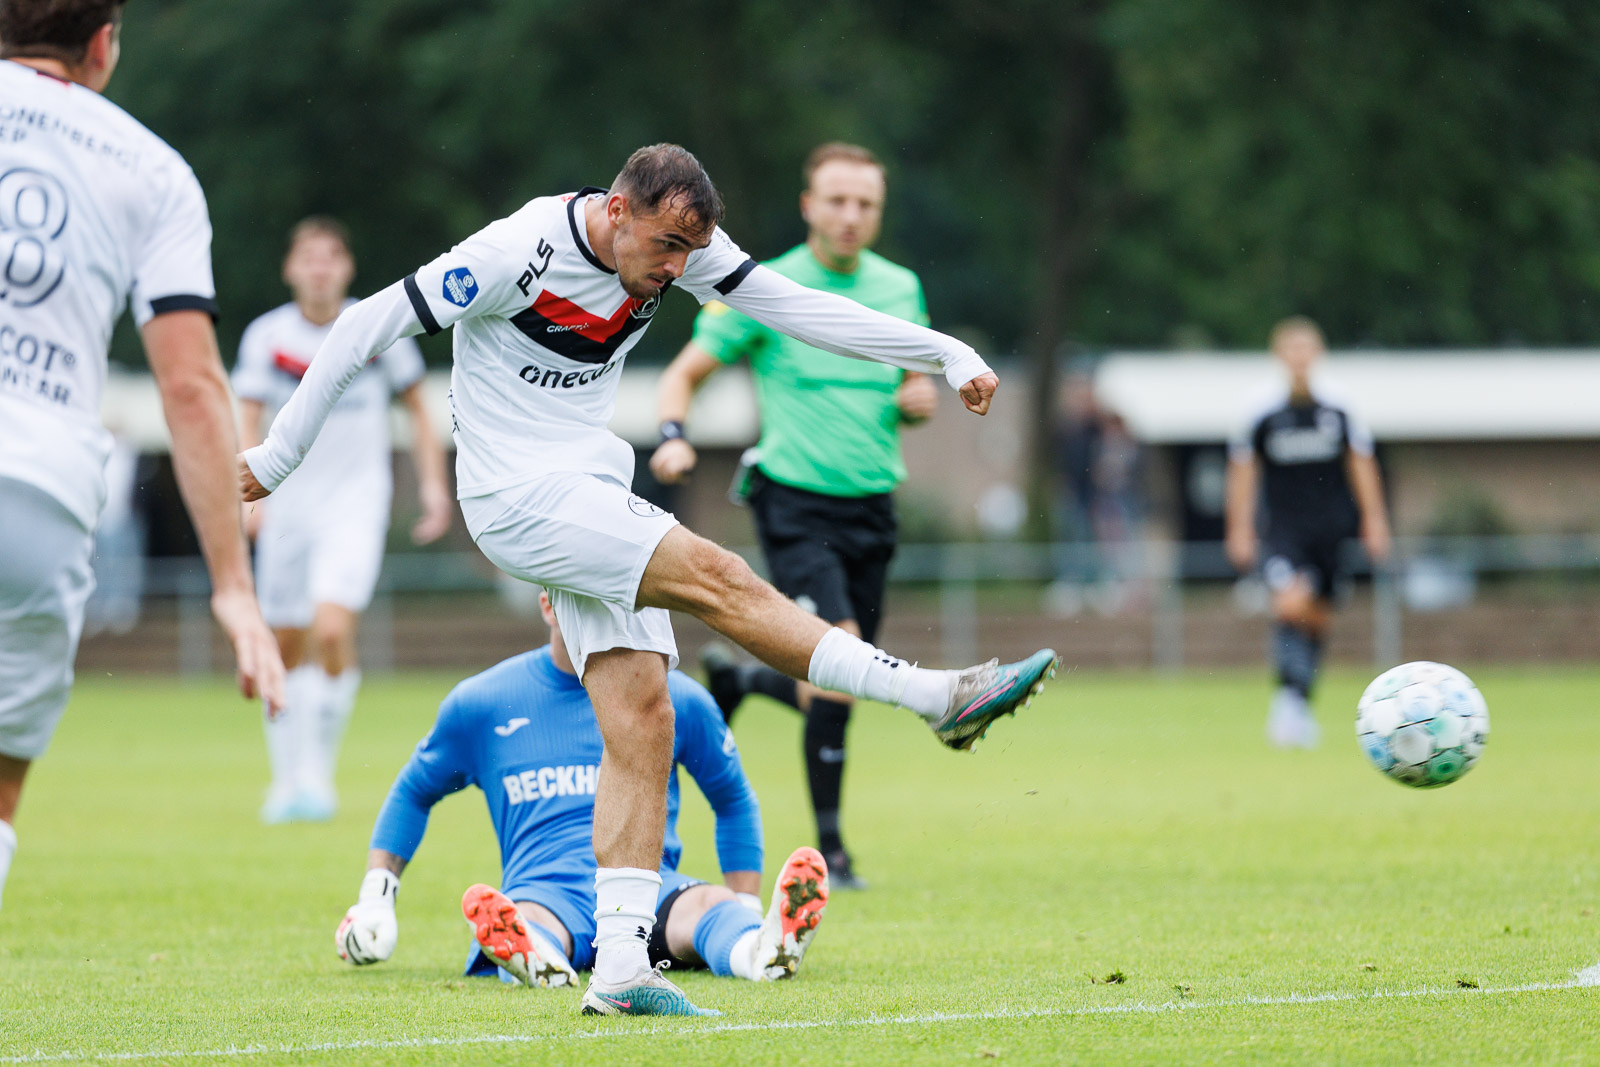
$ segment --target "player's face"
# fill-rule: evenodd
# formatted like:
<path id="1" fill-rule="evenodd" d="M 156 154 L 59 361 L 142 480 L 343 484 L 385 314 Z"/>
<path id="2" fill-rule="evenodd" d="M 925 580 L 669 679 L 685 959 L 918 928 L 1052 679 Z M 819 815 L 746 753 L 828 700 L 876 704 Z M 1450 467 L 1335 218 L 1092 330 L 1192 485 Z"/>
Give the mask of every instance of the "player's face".
<path id="1" fill-rule="evenodd" d="M 1304 329 L 1290 329 L 1282 332 L 1275 340 L 1274 353 L 1283 363 L 1291 375 L 1297 379 L 1305 379 L 1326 351 L 1321 337 L 1315 331 Z"/>
<path id="2" fill-rule="evenodd" d="M 631 297 L 643 300 L 658 296 L 668 284 L 682 276 L 690 252 L 708 246 L 712 232 L 692 213 L 670 201 L 653 214 L 636 213 L 625 197 L 617 196 L 607 205 L 614 227 L 612 250 L 620 283 Z"/>
<path id="3" fill-rule="evenodd" d="M 824 255 L 836 259 L 852 259 L 874 243 L 879 235 L 886 188 L 882 170 L 871 164 L 847 160 L 831 160 L 813 171 L 810 188 L 801 196 L 801 210 L 814 241 L 819 242 Z"/>
<path id="4" fill-rule="evenodd" d="M 353 258 L 343 242 L 331 234 L 313 231 L 304 234 L 295 241 L 284 263 L 284 279 L 298 302 L 325 306 L 343 301 L 353 280 L 355 268 Z"/>

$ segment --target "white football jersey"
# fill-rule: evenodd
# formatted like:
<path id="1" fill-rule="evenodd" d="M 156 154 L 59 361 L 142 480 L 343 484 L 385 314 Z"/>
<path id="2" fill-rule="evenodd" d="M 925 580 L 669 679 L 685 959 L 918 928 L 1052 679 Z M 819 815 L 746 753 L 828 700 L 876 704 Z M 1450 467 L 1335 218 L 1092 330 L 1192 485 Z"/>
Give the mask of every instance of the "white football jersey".
<path id="1" fill-rule="evenodd" d="M 656 312 L 660 298 L 632 299 L 589 245 L 583 206 L 605 191 L 586 188 L 575 194 L 536 199 L 505 219 L 492 223 L 405 279 L 362 301 L 342 315 L 298 390 L 274 422 L 266 440 L 244 456 L 265 490 L 274 491 L 302 462 L 344 388 L 369 359 L 399 338 L 453 327 L 452 429 L 457 446 L 458 497 L 468 499 L 523 485 L 553 471 L 599 474 L 632 483 L 633 449 L 609 430 L 621 367 Z M 768 326 L 826 351 L 928 373 L 941 373 L 955 389 L 990 371 L 979 355 L 966 343 L 862 306 L 846 297 L 808 288 L 756 264 L 718 227 L 707 247 L 690 253 L 678 285 L 703 303 L 717 298 Z"/>
<path id="2" fill-rule="evenodd" d="M 387 508 L 392 491 L 388 410 L 392 397 L 420 381 L 426 371 L 422 355 L 414 340 L 403 338 L 362 368 L 341 396 L 301 466 L 273 496 L 273 509 L 333 507 L 343 500 L 360 500 Z M 263 403 L 269 417 L 285 404 L 301 381 L 334 324 L 312 324 L 291 301 L 253 320 L 242 336 L 233 377 L 234 392 L 242 399 Z"/>
<path id="3" fill-rule="evenodd" d="M 454 325 L 451 402 L 457 449 L 458 494 L 463 498 L 495 492 L 556 470 L 610 474 L 631 485 L 635 458 L 631 446 L 609 431 L 621 368 L 657 310 L 660 296 L 641 301 L 626 294 L 615 272 L 603 264 L 589 246 L 582 206 L 603 191 L 588 187 L 578 193 L 539 198 L 475 234 L 405 279 L 405 289 L 425 330 L 431 334 Z M 708 247 L 691 252 L 678 285 L 704 302 L 735 287 L 756 265 L 720 228 Z"/>
<path id="4" fill-rule="evenodd" d="M 92 90 L 0 60 L 0 475 L 33 484 L 54 496 L 87 527 L 94 527 L 104 502 L 104 468 L 112 443 L 99 418 L 112 327 L 129 303 L 139 326 L 165 311 L 196 309 L 216 314 L 210 255 L 211 228 L 201 187 L 181 156 L 119 107 Z"/>

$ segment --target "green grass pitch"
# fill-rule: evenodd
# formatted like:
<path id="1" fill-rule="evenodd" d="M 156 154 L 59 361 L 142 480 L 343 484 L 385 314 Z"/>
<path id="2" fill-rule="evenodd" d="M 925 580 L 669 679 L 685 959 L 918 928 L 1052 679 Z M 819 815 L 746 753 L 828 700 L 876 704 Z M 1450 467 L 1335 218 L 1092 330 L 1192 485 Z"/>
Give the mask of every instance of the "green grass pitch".
<path id="1" fill-rule="evenodd" d="M 529 991 L 459 977 L 469 938 L 457 904 L 465 885 L 498 878 L 497 854 L 477 792 L 452 797 L 439 807 L 400 896 L 400 946 L 390 963 L 354 970 L 336 959 L 331 934 L 359 885 L 369 827 L 386 788 L 454 678 L 374 679 L 364 688 L 340 775 L 345 809 L 331 825 L 265 828 L 255 821 L 266 764 L 255 714 L 223 686 L 84 677 L 53 749 L 35 769 L 19 818 L 20 849 L 0 915 L 0 1060 L 285 1063 L 786 1063 L 1548 1063 L 1600 1061 L 1600 990 L 1573 978 L 1600 960 L 1600 850 L 1595 849 L 1600 735 L 1592 672 L 1480 672 L 1494 726 L 1484 760 L 1458 784 L 1413 792 L 1379 777 L 1358 753 L 1350 723 L 1364 675 L 1335 674 L 1318 697 L 1327 734 L 1320 752 L 1276 753 L 1262 742 L 1265 673 L 1147 677 L 1062 674 L 1028 712 L 999 724 L 973 756 L 943 751 L 907 713 L 865 707 L 853 725 L 846 832 L 871 891 L 836 895 L 797 981 L 759 986 L 702 974 L 673 975 L 721 1020 L 594 1020 L 577 1016 L 577 991 Z M 768 703 L 750 703 L 737 722 L 738 741 L 763 801 L 769 868 L 810 837 L 795 716 Z M 691 788 L 684 821 L 687 872 L 714 878 L 708 811 Z"/>

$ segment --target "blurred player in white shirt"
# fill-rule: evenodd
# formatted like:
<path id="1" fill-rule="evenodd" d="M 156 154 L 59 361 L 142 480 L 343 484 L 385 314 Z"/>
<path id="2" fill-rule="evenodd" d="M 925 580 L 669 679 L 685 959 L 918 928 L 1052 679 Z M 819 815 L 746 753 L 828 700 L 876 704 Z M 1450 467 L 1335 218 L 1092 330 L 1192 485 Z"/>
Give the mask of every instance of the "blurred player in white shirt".
<path id="1" fill-rule="evenodd" d="M 356 659 L 356 626 L 374 591 L 389 525 L 392 481 L 388 412 L 392 397 L 399 396 L 410 413 L 422 515 L 411 531 L 415 544 L 432 542 L 448 531 L 454 507 L 446 478 L 444 452 L 429 419 L 422 384 L 426 367 L 415 341 L 404 337 L 367 364 L 333 408 L 323 432 L 295 474 L 269 501 L 246 506 L 246 526 L 256 541 L 256 572 L 263 613 L 275 632 L 288 671 L 285 712 L 264 722 L 272 776 L 261 818 L 269 823 L 330 818 L 338 805 L 333 781 L 338 751 L 362 677 Z M 244 332 L 232 381 L 239 400 L 242 442 L 247 448 L 261 441 L 264 419 L 288 401 L 349 298 L 356 266 L 345 226 L 328 216 L 312 216 L 293 227 L 282 275 L 294 299 L 254 320 Z"/>
<path id="2" fill-rule="evenodd" d="M 0 0 L 0 349 L 0 787 L 0 889 L 17 848 L 13 823 L 26 770 L 49 744 L 69 696 L 86 601 L 92 589 L 92 534 L 106 501 L 105 468 L 112 444 L 99 413 L 112 328 L 126 306 L 131 308 L 165 407 L 175 471 L 212 578 L 212 610 L 234 645 L 241 688 L 248 697 L 260 692 L 271 707 L 282 703 L 283 671 L 277 648 L 257 606 L 234 488 L 235 426 L 213 327 L 216 308 L 210 258 L 211 230 L 203 195 L 191 170 L 174 150 L 102 95 L 119 56 L 120 0 Z"/>

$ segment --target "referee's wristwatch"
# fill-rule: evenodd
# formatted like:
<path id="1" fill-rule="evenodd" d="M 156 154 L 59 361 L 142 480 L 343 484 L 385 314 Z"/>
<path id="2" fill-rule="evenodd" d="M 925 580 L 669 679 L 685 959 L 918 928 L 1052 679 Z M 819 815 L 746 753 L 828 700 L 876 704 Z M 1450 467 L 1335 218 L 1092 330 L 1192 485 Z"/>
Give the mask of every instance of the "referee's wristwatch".
<path id="1" fill-rule="evenodd" d="M 666 420 L 661 423 L 659 428 L 660 436 L 660 443 L 676 439 L 685 439 L 685 430 L 684 423 L 680 420 Z"/>

